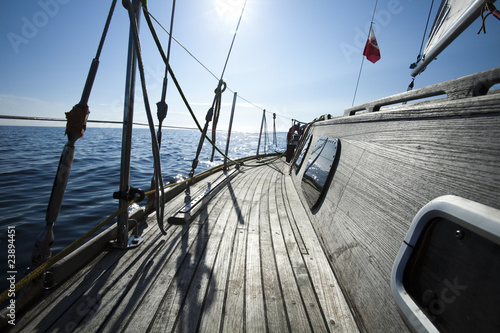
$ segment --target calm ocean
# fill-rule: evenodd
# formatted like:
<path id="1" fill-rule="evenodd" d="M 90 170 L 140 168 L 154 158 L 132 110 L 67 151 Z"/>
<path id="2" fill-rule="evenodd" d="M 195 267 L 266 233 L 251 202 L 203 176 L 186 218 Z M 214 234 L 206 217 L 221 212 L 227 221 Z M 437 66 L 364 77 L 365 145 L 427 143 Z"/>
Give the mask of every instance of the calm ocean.
<path id="1" fill-rule="evenodd" d="M 61 152 L 67 141 L 63 127 L 38 127 L 0 126 L 0 228 L 0 292 L 8 287 L 6 279 L 7 271 L 12 270 L 7 268 L 7 231 L 9 226 L 15 227 L 16 280 L 20 280 L 29 264 L 32 249 L 35 239 L 45 226 L 45 215 Z M 75 156 L 61 210 L 54 227 L 55 240 L 52 253 L 58 252 L 106 218 L 118 208 L 118 201 L 112 198 L 113 192 L 119 189 L 119 180 L 122 130 L 118 128 L 88 128 L 83 138 L 77 140 Z M 173 183 L 186 178 L 191 168 L 200 136 L 198 130 L 163 129 L 161 152 L 162 173 L 165 183 Z M 132 186 L 148 190 L 153 172 L 153 163 L 149 128 L 135 128 L 133 134 L 131 169 L 130 182 Z M 232 159 L 253 155 L 257 152 L 258 133 L 232 133 L 229 154 Z M 223 162 L 223 158 L 216 152 L 214 162 L 210 162 L 211 147 L 205 141 L 196 174 Z M 228 134 L 222 132 L 217 134 L 217 143 L 220 149 L 224 151 Z M 278 151 L 284 151 L 286 147 L 286 133 L 278 133 Z M 274 152 L 271 135 L 269 135 L 267 152 Z"/>

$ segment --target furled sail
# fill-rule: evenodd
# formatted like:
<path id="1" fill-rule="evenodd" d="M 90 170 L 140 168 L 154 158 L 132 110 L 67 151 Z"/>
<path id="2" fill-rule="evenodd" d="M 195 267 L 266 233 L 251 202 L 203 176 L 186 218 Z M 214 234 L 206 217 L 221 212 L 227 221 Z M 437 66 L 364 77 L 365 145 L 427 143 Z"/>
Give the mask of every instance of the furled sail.
<path id="1" fill-rule="evenodd" d="M 480 15 L 481 9 L 488 0 L 443 0 L 438 11 L 432 28 L 429 35 L 423 54 L 422 59 L 418 64 L 411 74 L 414 77 L 424 70 L 429 63 L 433 60 Z"/>

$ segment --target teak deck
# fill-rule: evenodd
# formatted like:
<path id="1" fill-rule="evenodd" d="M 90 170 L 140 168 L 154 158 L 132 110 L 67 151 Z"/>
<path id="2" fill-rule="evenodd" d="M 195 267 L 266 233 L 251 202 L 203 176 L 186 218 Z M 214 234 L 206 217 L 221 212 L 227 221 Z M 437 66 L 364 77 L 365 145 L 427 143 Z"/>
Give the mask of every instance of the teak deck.
<path id="1" fill-rule="evenodd" d="M 288 173 L 288 165 L 279 160 L 272 164 L 255 167 L 244 166 L 236 177 L 214 197 L 188 225 L 169 225 L 165 237 L 160 233 L 154 214 L 148 217 L 146 225 L 140 232 L 145 241 L 138 248 L 129 250 L 109 249 L 54 291 L 36 307 L 18 319 L 12 331 L 35 332 L 92 332 L 96 331 L 117 332 L 165 332 L 176 331 L 183 332 L 296 331 L 301 332 L 358 331 L 356 323 Z M 184 205 L 185 197 L 183 193 L 166 205 L 165 218 Z M 192 198 L 222 174 L 220 172 L 192 186 L 191 193 Z"/>

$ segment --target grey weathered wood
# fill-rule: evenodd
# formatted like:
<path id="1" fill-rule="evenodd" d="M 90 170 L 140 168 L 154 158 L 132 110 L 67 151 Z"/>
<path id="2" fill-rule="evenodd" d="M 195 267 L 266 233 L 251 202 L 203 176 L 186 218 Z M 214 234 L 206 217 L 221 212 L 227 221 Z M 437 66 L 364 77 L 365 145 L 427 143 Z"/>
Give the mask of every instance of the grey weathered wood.
<path id="1" fill-rule="evenodd" d="M 372 112 L 379 111 L 381 107 L 389 105 L 443 95 L 443 98 L 451 100 L 485 95 L 492 86 L 500 82 L 500 67 L 483 72 L 474 74 L 452 80 L 405 92 L 384 98 L 346 109 L 344 115 L 349 116 L 356 114 L 358 112 Z"/>
<path id="2" fill-rule="evenodd" d="M 291 224 L 292 219 L 286 213 L 284 207 L 287 203 L 287 196 L 282 196 L 285 191 L 283 181 L 277 182 L 276 189 L 278 191 L 277 200 L 279 201 L 278 206 L 283 205 L 283 207 L 277 211 L 280 218 L 282 234 L 285 242 L 288 255 L 299 290 L 302 302 L 309 318 L 312 331 L 326 331 L 327 327 L 323 312 L 318 303 L 315 290 L 314 290 L 306 264 L 305 260 L 313 260 L 314 258 L 306 255 L 302 255 L 295 239 L 295 235 L 292 229 Z"/>
<path id="3" fill-rule="evenodd" d="M 151 331 L 274 331 L 333 331 L 341 321 L 347 326 L 357 327 L 352 318 L 335 318 L 336 325 L 327 322 L 331 311 L 323 296 L 325 292 L 316 289 L 326 287 L 315 281 L 320 277 L 311 277 L 308 266 L 317 272 L 320 268 L 304 261 L 310 259 L 295 242 L 305 243 L 303 231 L 298 232 L 307 221 L 294 221 L 292 215 L 297 209 L 307 216 L 303 208 L 282 198 L 282 193 L 289 190 L 284 183 L 286 164 L 279 160 L 271 166 L 246 168 L 210 201 L 191 224 L 183 226 L 169 226 L 164 237 L 156 226 L 154 214 L 148 217 L 146 228 L 141 229 L 144 243 L 135 250 L 126 251 L 111 249 L 92 262 L 92 266 L 87 267 L 51 294 L 42 304 L 20 319 L 14 330 L 48 331 L 55 330 L 120 332 Z M 169 214 L 185 199 L 181 194 L 166 206 L 165 216 Z M 346 300 L 330 292 L 327 296 L 339 298 L 331 302 L 347 307 Z M 306 236 L 314 238 L 310 242 L 319 243 L 310 225 Z M 333 277 L 329 267 L 324 267 L 330 272 L 327 276 Z M 205 182 L 214 181 L 216 175 Z"/>
<path id="4" fill-rule="evenodd" d="M 331 136 L 339 138 L 341 143 L 339 163 L 325 198 L 316 212 L 305 210 L 318 236 L 348 303 L 360 327 L 369 331 L 404 331 L 408 328 L 400 318 L 391 293 L 390 284 L 391 270 L 398 250 L 413 218 L 421 207 L 437 197 L 449 194 L 457 195 L 499 209 L 500 181 L 500 97 L 497 93 L 483 96 L 433 101 L 420 104 L 399 105 L 383 111 L 329 120 L 312 125 L 313 145 L 320 136 Z M 293 182 L 301 201 L 305 200 L 300 187 L 301 171 L 292 173 Z"/>
<path id="5" fill-rule="evenodd" d="M 277 332 L 285 330 L 288 326 L 286 310 L 283 298 L 282 289 L 280 285 L 279 275 L 277 271 L 277 265 L 273 250 L 272 235 L 270 223 L 278 219 L 276 209 L 270 209 L 273 207 L 269 201 L 276 200 L 269 195 L 267 199 L 261 202 L 260 219 L 261 217 L 260 230 L 261 255 L 264 260 L 262 260 L 262 274 L 266 312 L 268 328 L 269 332 Z M 273 172 L 269 183 L 266 190 L 271 195 L 271 187 L 273 187 L 279 177 L 281 177 L 279 173 Z"/>
<path id="6" fill-rule="evenodd" d="M 226 227 L 223 234 L 221 243 L 213 270 L 218 275 L 213 284 L 210 284 L 206 298 L 211 301 L 211 306 L 204 309 L 199 328 L 200 332 L 215 332 L 221 330 L 224 314 L 225 301 L 228 291 L 226 287 L 228 279 L 231 254 L 233 247 L 236 232 L 238 225 L 238 213 L 234 206 L 233 199 L 226 201 L 224 210 L 219 218 L 222 220 L 227 220 Z M 238 190 L 246 191 L 251 180 L 247 179 L 242 185 L 232 181 L 228 185 L 227 190 L 230 197 L 233 198 L 235 189 L 234 188 L 235 184 L 241 186 Z"/>
<path id="7" fill-rule="evenodd" d="M 223 332 L 238 332 L 244 330 L 244 301 L 245 297 L 244 290 L 244 277 L 246 253 L 245 249 L 247 234 L 247 230 L 243 229 L 237 229 L 233 252 L 231 259 L 231 267 L 227 287 L 227 291 L 225 309 L 223 327 Z"/>
<path id="8" fill-rule="evenodd" d="M 277 269 L 283 295 L 283 299 L 285 306 L 289 323 L 289 327 L 293 330 L 299 331 L 311 331 L 309 319 L 300 295 L 300 291 L 294 275 L 294 269 L 291 265 L 286 246 L 280 221 L 284 217 L 282 213 L 284 210 L 283 201 L 278 198 L 280 187 L 277 189 L 280 178 L 276 184 L 270 188 L 270 199 L 269 207 L 270 211 L 277 211 L 276 218 L 270 221 L 272 239 L 276 262 Z"/>
<path id="9" fill-rule="evenodd" d="M 399 315 L 390 290 L 390 275 L 394 259 L 413 217 L 424 204 L 441 195 L 453 194 L 500 209 L 500 94 L 462 98 L 495 82 L 499 70 L 495 69 L 483 78 L 475 76 L 465 85 L 455 87 L 456 97 L 416 104 L 393 106 L 383 111 L 332 119 L 316 123 L 311 127 L 313 141 L 322 136 L 334 136 L 340 139 L 340 156 L 337 169 L 324 199 L 313 212 L 306 206 L 300 183 L 303 171 L 288 173 L 288 167 L 282 160 L 256 168 L 246 167 L 202 209 L 199 216 L 187 226 L 167 226 L 167 235 L 162 235 L 156 225 L 154 214 L 147 217 L 141 231 L 144 242 L 137 249 L 126 251 L 109 248 L 56 288 L 28 312 L 16 314 L 16 325 L 11 332 L 37 331 L 126 332 L 149 331 L 201 331 L 205 332 L 274 331 L 406 332 L 408 328 Z M 183 204 L 185 198 L 182 187 L 170 192 L 164 215 L 169 216 Z M 193 194 L 218 177 L 217 172 L 191 187 Z M 381 105 L 380 101 L 370 104 L 374 111 Z"/>
<path id="10" fill-rule="evenodd" d="M 323 250 L 320 243 L 316 241 L 315 233 L 313 226 L 308 221 L 308 217 L 304 210 L 300 209 L 289 209 L 293 216 L 291 216 L 298 228 L 304 235 L 306 242 L 304 246 L 310 250 L 304 256 L 304 261 L 306 266 L 322 309 L 323 309 L 326 322 L 330 331 L 349 332 L 357 332 L 358 330 L 351 313 L 351 311 L 346 302 L 339 285 L 332 270 L 324 269 L 330 265 L 327 259 L 323 254 Z M 288 193 L 287 197 L 290 208 L 295 207 L 300 207 L 300 198 L 293 190 L 293 185 L 290 177 L 283 178 L 285 192 Z"/>
<path id="11" fill-rule="evenodd" d="M 170 224 L 183 224 L 190 223 L 202 210 L 211 199 L 220 190 L 238 173 L 238 169 L 231 169 L 231 170 L 220 175 L 221 176 L 212 183 L 208 183 L 206 188 L 203 189 L 202 193 L 195 195 L 185 202 L 179 210 L 175 212 L 172 216 L 167 219 Z"/>
<path id="12" fill-rule="evenodd" d="M 255 190 L 252 195 L 252 199 L 248 216 L 248 226 L 246 276 L 245 291 L 246 300 L 245 301 L 246 306 L 245 310 L 246 330 L 249 332 L 263 332 L 266 328 L 266 317 L 264 311 L 264 296 L 262 282 L 262 262 L 260 246 L 260 203 L 263 192 L 269 181 L 268 177 L 269 173 L 269 168 L 264 167 L 259 170 L 261 174 Z"/>

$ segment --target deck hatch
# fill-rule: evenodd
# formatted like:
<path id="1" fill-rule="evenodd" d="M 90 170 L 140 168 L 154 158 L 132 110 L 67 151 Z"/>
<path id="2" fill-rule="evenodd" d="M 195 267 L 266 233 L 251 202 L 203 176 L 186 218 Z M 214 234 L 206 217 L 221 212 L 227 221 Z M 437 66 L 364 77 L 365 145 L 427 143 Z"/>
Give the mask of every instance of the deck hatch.
<path id="1" fill-rule="evenodd" d="M 340 143 L 338 138 L 324 137 L 320 137 L 316 143 L 314 148 L 310 155 L 302 180 L 302 190 L 308 204 L 311 209 L 316 209 L 324 196 L 335 171 L 338 158 L 338 152 Z"/>
<path id="2" fill-rule="evenodd" d="M 500 330 L 500 320 L 497 315 L 500 311 L 500 286 L 497 281 L 500 274 L 500 211 L 456 196 L 446 196 L 437 199 L 425 206 L 416 216 L 400 250 L 393 268 L 392 285 L 393 294 L 404 318 L 414 331 L 465 332 L 477 331 L 486 332 Z"/>

